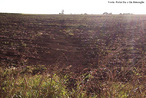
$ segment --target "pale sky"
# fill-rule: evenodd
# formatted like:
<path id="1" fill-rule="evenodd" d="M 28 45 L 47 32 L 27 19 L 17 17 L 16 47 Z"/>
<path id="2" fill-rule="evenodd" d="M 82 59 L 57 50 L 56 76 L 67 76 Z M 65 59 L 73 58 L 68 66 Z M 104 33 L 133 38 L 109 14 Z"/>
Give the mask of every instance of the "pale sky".
<path id="1" fill-rule="evenodd" d="M 1 12 L 14 13 L 23 13 L 40 14 L 56 14 L 61 13 L 62 10 L 64 10 L 64 13 L 67 14 L 85 14 L 83 13 L 92 14 L 101 14 L 105 12 L 113 13 L 114 14 L 125 13 L 142 14 L 146 14 L 146 0 L 0 0 L 0 14 Z M 115 1 L 113 2 L 120 1 L 126 1 L 124 2 L 131 1 L 142 1 L 145 2 L 141 4 L 139 3 L 125 3 L 127 4 L 121 3 L 108 3 L 108 1 Z"/>

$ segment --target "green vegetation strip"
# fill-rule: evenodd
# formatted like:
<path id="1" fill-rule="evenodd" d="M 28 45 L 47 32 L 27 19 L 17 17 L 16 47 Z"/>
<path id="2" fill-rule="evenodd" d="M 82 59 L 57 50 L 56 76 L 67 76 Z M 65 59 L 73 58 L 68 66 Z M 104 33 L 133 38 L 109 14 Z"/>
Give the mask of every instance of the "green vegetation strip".
<path id="1" fill-rule="evenodd" d="M 62 77 L 58 75 L 53 72 L 52 74 L 46 73 L 47 69 L 45 66 L 39 66 L 39 67 L 41 70 L 40 71 L 44 69 L 45 70 L 43 74 L 42 72 L 40 75 L 39 70 L 37 74 L 33 75 L 34 70 L 38 69 L 38 65 L 37 67 L 27 66 L 25 69 L 24 71 L 24 69 L 12 67 L 13 68 L 4 68 L 0 67 L 0 97 L 3 98 L 61 98 L 99 98 L 97 97 L 105 98 L 109 97 L 120 98 L 126 98 L 130 97 L 135 98 L 144 98 L 145 94 L 144 90 L 143 92 L 144 86 L 144 85 L 136 82 L 134 86 L 131 82 L 124 83 L 120 82 L 115 82 L 109 81 L 103 82 L 99 82 L 99 84 L 95 84 L 91 81 L 96 77 L 94 77 L 90 74 L 87 74 L 87 73 L 80 76 L 78 78 L 75 84 L 77 85 L 70 90 L 69 91 L 67 84 L 73 81 L 69 81 L 69 77 L 72 77 L 68 75 L 67 74 Z M 93 90 L 92 86 L 96 86 L 99 85 L 100 92 L 95 92 L 89 93 L 89 90 Z M 82 83 L 86 81 L 84 80 L 87 80 L 87 83 Z"/>

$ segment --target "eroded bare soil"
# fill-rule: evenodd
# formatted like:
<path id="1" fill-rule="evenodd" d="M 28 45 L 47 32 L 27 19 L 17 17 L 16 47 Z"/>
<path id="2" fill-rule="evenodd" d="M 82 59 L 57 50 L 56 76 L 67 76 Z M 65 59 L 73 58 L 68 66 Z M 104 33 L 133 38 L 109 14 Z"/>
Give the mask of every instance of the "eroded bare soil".
<path id="1" fill-rule="evenodd" d="M 146 16 L 144 15 L 100 15 L 34 15 L 4 14 L 0 14 L 0 63 L 5 66 L 32 65 L 42 64 L 45 65 L 55 65 L 65 66 L 72 65 L 76 67 L 83 66 L 85 67 L 102 65 L 110 67 L 115 66 L 119 67 L 120 66 L 126 66 L 124 67 L 133 66 L 138 66 L 144 64 L 146 53 Z"/>

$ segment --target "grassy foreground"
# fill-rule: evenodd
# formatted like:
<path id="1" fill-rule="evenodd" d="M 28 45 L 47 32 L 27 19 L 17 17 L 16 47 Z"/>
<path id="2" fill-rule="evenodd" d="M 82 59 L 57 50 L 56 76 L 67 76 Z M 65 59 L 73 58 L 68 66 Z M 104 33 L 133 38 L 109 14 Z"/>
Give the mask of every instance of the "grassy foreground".
<path id="1" fill-rule="evenodd" d="M 22 68 L 23 67 L 16 68 L 14 67 L 10 68 L 6 68 L 0 67 L 0 97 L 3 98 L 112 98 L 143 98 L 145 97 L 144 82 L 144 76 L 141 71 L 140 69 L 133 69 L 132 77 L 132 81 L 124 82 L 118 81 L 115 79 L 117 78 L 112 76 L 112 78 L 104 79 L 104 81 L 103 81 L 99 79 L 101 76 L 100 77 L 95 75 L 96 74 L 103 74 L 103 72 L 95 70 L 95 69 L 89 72 L 84 73 L 77 76 L 73 75 L 75 74 L 70 71 L 70 68 L 66 68 L 58 70 L 53 70 L 55 69 L 48 68 L 42 65 L 38 66 L 29 66 Z M 67 74 L 63 74 L 64 69 Z M 113 75 L 113 73 L 107 75 L 109 75 L 109 76 Z M 124 74 L 122 71 L 121 75 Z"/>

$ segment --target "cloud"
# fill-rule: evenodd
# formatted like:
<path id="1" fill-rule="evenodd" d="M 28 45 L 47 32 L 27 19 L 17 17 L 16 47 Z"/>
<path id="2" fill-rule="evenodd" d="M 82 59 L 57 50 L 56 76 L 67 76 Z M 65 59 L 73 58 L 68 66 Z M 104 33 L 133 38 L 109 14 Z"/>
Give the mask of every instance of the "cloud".
<path id="1" fill-rule="evenodd" d="M 142 4 L 110 4 L 109 5 L 108 0 L 0 0 L 0 12 L 6 12 L 23 13 L 41 13 L 52 14 L 56 14 L 60 13 L 63 8 L 67 14 L 74 13 L 80 14 L 81 13 L 98 14 L 98 13 L 102 14 L 103 12 L 122 13 L 126 12 L 131 13 L 136 13 L 140 14 L 141 13 L 145 13 L 146 15 L 146 11 L 143 9 L 146 9 L 146 3 Z"/>

